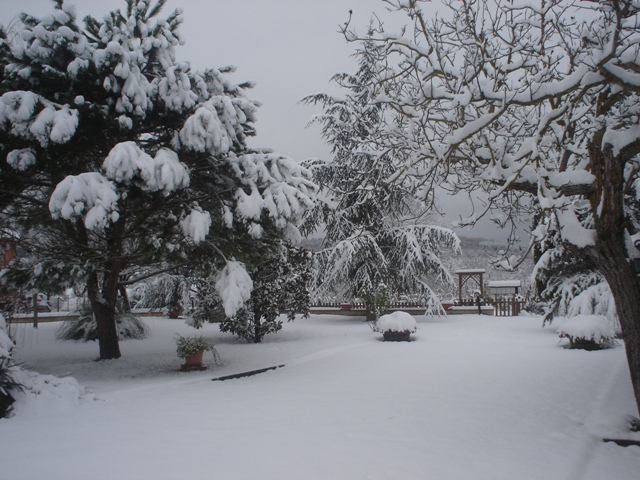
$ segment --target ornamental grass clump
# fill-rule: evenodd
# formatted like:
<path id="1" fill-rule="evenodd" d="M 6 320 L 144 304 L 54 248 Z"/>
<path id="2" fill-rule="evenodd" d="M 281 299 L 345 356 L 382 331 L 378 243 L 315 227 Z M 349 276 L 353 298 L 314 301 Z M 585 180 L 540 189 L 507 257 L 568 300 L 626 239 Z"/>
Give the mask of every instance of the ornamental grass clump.
<path id="1" fill-rule="evenodd" d="M 98 340 L 98 329 L 96 320 L 91 310 L 84 309 L 78 312 L 78 318 L 69 319 L 64 321 L 56 331 L 56 338 L 65 341 L 83 341 L 85 342 Z M 148 333 L 148 328 L 142 320 L 129 312 L 117 311 L 115 319 L 116 323 L 116 331 L 119 340 L 132 339 L 142 339 L 147 337 Z"/>

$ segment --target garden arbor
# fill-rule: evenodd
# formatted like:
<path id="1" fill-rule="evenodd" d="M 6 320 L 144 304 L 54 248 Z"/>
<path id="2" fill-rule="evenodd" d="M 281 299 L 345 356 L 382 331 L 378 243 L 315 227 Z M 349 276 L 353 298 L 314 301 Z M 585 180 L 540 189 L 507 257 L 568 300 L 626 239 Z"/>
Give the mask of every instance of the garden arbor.
<path id="1" fill-rule="evenodd" d="M 463 270 L 458 270 L 455 272 L 458 277 L 458 299 L 461 304 L 464 298 L 474 298 L 476 289 L 479 293 L 480 299 L 483 295 L 483 276 L 487 271 L 484 269 L 465 269 Z"/>

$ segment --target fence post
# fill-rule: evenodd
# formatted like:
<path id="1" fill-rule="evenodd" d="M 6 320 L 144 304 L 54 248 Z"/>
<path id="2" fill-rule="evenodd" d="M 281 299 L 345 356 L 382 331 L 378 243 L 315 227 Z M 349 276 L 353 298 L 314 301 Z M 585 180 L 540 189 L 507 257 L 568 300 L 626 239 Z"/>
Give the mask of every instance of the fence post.
<path id="1" fill-rule="evenodd" d="M 36 292 L 33 296 L 33 328 L 38 328 L 38 299 L 37 294 Z"/>

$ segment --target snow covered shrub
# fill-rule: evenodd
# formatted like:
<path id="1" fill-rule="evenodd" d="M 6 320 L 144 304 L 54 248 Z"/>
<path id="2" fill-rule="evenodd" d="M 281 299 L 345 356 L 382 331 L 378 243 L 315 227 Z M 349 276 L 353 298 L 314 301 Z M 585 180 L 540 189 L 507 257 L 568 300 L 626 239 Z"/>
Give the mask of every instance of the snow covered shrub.
<path id="1" fill-rule="evenodd" d="M 309 305 L 310 301 L 308 287 L 311 275 L 310 251 L 288 245 L 280 245 L 271 252 L 256 268 L 250 269 L 253 285 L 250 297 L 238 311 L 231 317 L 227 316 L 220 325 L 220 330 L 224 332 L 230 332 L 251 343 L 259 343 L 265 335 L 276 332 L 282 329 L 283 322 L 280 318 L 281 314 L 286 314 L 288 321 L 293 321 L 296 314 L 309 315 Z"/>
<path id="2" fill-rule="evenodd" d="M 415 333 L 417 330 L 417 324 L 415 318 L 407 312 L 397 311 L 388 314 L 382 315 L 375 323 L 372 328 L 375 331 L 383 334 L 385 340 L 408 340 L 411 333 Z"/>
<path id="3" fill-rule="evenodd" d="M 14 378 L 14 371 L 10 368 L 13 362 L 12 357 L 12 351 L 14 344 L 8 334 L 4 317 L 0 313 L 0 418 L 4 418 L 14 402 L 14 396 L 11 394 L 23 387 Z"/>
<path id="4" fill-rule="evenodd" d="M 86 309 L 79 312 L 79 318 L 70 319 L 63 322 L 58 329 L 56 333 L 56 338 L 60 340 L 85 341 L 93 341 L 98 339 L 97 324 L 91 310 Z M 116 329 L 119 340 L 130 339 L 141 339 L 146 337 L 148 333 L 148 329 L 145 323 L 139 318 L 128 312 L 116 312 Z"/>
<path id="5" fill-rule="evenodd" d="M 49 375 L 43 375 L 25 370 L 14 364 L 11 355 L 14 344 L 7 333 L 4 317 L 0 314 L 0 418 L 10 415 L 19 415 L 24 412 L 35 413 L 42 411 L 49 412 L 53 409 L 60 411 L 68 411 L 70 407 L 78 404 L 80 400 L 85 394 L 84 388 L 73 378 L 60 378 Z"/>
<path id="6" fill-rule="evenodd" d="M 614 303 L 609 286 L 601 275 L 597 272 L 580 273 L 567 277 L 553 279 L 544 292 L 550 299 L 544 318 L 544 323 L 550 323 L 554 317 L 573 316 L 581 314 L 606 316 L 613 325 L 617 324 L 618 320 Z"/>
<path id="7" fill-rule="evenodd" d="M 557 330 L 560 337 L 569 339 L 570 344 L 570 348 L 589 350 L 597 350 L 613 346 L 615 342 L 615 331 L 606 317 L 599 315 L 579 315 L 566 319 Z"/>
<path id="8" fill-rule="evenodd" d="M 68 412 L 76 408 L 83 399 L 92 399 L 92 395 L 87 393 L 84 387 L 74 377 L 58 377 L 51 375 L 41 374 L 15 367 L 15 379 L 20 382 L 22 388 L 14 393 L 15 401 L 11 413 L 16 416 L 50 414 L 54 412 Z"/>
<path id="9" fill-rule="evenodd" d="M 554 318 L 571 317 L 579 315 L 594 315 L 605 316 L 615 328 L 619 328 L 619 321 L 612 293 L 603 275 L 598 271 L 589 259 L 579 258 L 567 251 L 560 241 L 557 231 L 536 247 L 535 255 L 538 259 L 532 276 L 535 280 L 542 301 L 546 303 L 543 313 L 543 324 L 551 323 Z M 549 231 L 554 228 L 546 226 Z"/>

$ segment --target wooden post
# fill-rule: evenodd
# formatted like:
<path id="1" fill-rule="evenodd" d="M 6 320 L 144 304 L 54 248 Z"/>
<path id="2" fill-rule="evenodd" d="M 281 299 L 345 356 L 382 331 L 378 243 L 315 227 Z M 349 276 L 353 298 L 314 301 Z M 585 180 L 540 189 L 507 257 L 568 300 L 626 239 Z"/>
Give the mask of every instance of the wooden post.
<path id="1" fill-rule="evenodd" d="M 33 328 L 38 328 L 38 300 L 37 293 L 34 293 L 33 298 Z"/>

